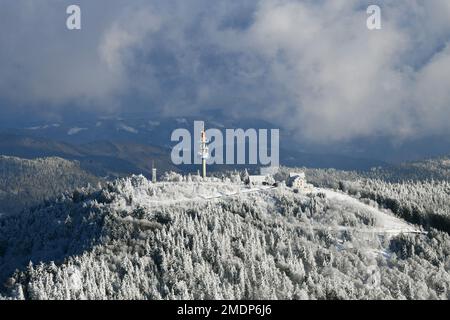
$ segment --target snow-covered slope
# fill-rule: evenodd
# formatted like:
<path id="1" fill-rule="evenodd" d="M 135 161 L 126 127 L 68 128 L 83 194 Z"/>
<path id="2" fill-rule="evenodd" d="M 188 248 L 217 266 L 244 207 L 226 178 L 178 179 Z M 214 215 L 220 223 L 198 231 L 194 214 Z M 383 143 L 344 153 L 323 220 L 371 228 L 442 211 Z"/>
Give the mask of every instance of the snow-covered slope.
<path id="1" fill-rule="evenodd" d="M 170 181 L 153 184 L 142 176 L 134 176 L 107 184 L 103 189 L 83 189 L 62 197 L 57 201 L 19 216 L 0 218 L 0 281 L 6 283 L 3 294 L 13 298 L 46 299 L 292 299 L 447 298 L 450 279 L 445 267 L 450 249 L 450 236 L 440 233 L 401 235 L 386 235 L 375 232 L 373 237 L 362 236 L 357 230 L 370 230 L 380 228 L 380 212 L 355 200 L 323 192 L 307 194 L 296 193 L 282 185 L 272 189 L 248 189 L 235 178 L 202 182 L 195 177 L 179 177 Z"/>
<path id="2" fill-rule="evenodd" d="M 364 203 L 346 194 L 327 189 L 317 189 L 326 195 L 328 199 L 340 202 L 345 206 L 358 210 L 369 212 L 374 218 L 376 222 L 370 231 L 373 232 L 385 233 L 395 235 L 406 233 L 426 233 L 418 227 L 408 223 L 405 221 L 394 216 L 390 211 L 377 208 Z"/>
<path id="3" fill-rule="evenodd" d="M 69 161 L 61 158 L 51 157 L 53 158 L 24 159 L 13 157 L 0 156 L 0 212 L 11 214 L 15 214 L 28 207 L 39 204 L 46 199 L 50 199 L 65 191 L 84 186 L 90 183 L 95 184 L 101 180 L 82 169 L 77 161 Z"/>

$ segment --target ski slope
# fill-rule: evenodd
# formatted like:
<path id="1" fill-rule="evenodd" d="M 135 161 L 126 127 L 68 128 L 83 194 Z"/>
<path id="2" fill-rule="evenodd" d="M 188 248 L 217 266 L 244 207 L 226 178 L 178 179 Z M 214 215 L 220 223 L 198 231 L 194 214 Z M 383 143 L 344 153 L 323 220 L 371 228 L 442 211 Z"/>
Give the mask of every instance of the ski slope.
<path id="1" fill-rule="evenodd" d="M 377 221 L 377 226 L 370 229 L 370 232 L 381 233 L 396 235 L 403 233 L 409 233 L 424 234 L 427 233 L 401 219 L 394 216 L 386 211 L 373 207 L 362 202 L 357 199 L 350 196 L 346 194 L 338 192 L 328 189 L 321 189 L 319 188 L 315 191 L 323 193 L 327 196 L 328 199 L 333 199 L 334 201 L 343 202 L 356 208 L 368 211 L 373 214 Z"/>

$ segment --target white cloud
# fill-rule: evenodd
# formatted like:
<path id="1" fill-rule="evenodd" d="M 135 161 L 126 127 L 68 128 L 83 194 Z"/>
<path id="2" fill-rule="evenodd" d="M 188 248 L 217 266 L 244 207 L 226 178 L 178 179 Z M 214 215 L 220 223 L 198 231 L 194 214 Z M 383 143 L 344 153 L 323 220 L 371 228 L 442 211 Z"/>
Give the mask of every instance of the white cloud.
<path id="1" fill-rule="evenodd" d="M 144 44 L 151 45 L 145 41 L 145 37 L 150 33 L 156 32 L 160 27 L 160 18 L 146 9 L 134 9 L 133 11 L 128 10 L 116 21 L 112 25 L 105 33 L 99 45 L 99 54 L 102 62 L 106 64 L 109 69 L 116 73 L 123 74 L 126 63 L 133 59 L 133 50 L 137 48 L 142 48 Z"/>
<path id="2" fill-rule="evenodd" d="M 272 101 L 273 105 L 266 105 L 264 112 L 268 119 L 275 119 L 298 131 L 301 139 L 323 142 L 348 140 L 357 137 L 388 135 L 396 140 L 409 138 L 424 134 L 442 133 L 450 128 L 447 120 L 450 113 L 449 76 L 450 61 L 447 49 L 423 65 L 416 66 L 409 61 L 422 61 L 427 52 L 417 52 L 417 29 L 426 26 L 421 32 L 424 47 L 428 42 L 438 46 L 448 39 L 448 19 L 433 20 L 434 16 L 425 13 L 436 13 L 437 8 L 448 10 L 448 3 L 442 7 L 442 2 L 397 1 L 385 2 L 382 31 L 368 31 L 365 26 L 365 7 L 357 1 L 331 1 L 327 2 L 267 0 L 262 2 L 255 15 L 255 20 L 251 28 L 242 34 L 250 45 L 250 50 L 261 54 L 269 68 L 270 85 L 284 90 L 285 95 Z M 403 23 L 405 9 L 410 14 L 410 18 L 417 18 L 412 27 Z M 435 35 L 434 31 L 447 28 L 447 33 Z"/>
<path id="3" fill-rule="evenodd" d="M 415 89 L 413 93 L 413 97 L 416 109 L 414 110 L 417 117 L 417 123 L 418 129 L 423 133 L 427 133 L 431 127 L 437 133 L 448 132 L 450 115 L 450 47 L 448 44 L 444 49 L 433 57 L 416 75 Z"/>

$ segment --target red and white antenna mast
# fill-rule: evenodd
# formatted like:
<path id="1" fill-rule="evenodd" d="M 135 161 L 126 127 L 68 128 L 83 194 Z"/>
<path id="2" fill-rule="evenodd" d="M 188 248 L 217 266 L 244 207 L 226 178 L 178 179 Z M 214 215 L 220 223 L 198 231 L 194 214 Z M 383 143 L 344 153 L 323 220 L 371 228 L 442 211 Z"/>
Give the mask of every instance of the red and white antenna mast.
<path id="1" fill-rule="evenodd" d="M 200 150 L 199 155 L 201 156 L 202 162 L 202 177 L 205 178 L 206 178 L 206 161 L 209 157 L 209 149 L 207 145 L 208 141 L 206 136 L 206 132 L 204 126 L 201 132 Z"/>

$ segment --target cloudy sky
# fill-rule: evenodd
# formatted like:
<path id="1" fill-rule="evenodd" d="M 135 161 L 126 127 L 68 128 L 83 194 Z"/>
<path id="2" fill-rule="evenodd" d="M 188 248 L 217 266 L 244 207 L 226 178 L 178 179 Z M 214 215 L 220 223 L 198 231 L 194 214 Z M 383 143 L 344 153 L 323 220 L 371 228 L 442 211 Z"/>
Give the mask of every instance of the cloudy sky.
<path id="1" fill-rule="evenodd" d="M 382 136 L 396 143 L 450 133 L 450 0 L 390 0 L 378 1 L 344 0 L 178 0 L 80 0 L 76 1 L 52 0 L 0 0 L 0 114 L 5 117 L 21 114 L 58 118 L 63 114 L 96 112 L 102 114 L 126 111 L 151 110 L 168 115 L 193 114 L 201 110 L 220 109 L 229 111 L 230 115 L 260 118 L 274 122 L 281 127 L 297 130 L 299 138 L 312 143 L 342 142 L 361 138 Z M 79 4 L 82 11 L 82 31 L 66 30 L 66 7 L 71 4 Z M 379 4 L 382 9 L 382 30 L 369 31 L 366 26 L 368 4 Z"/>

